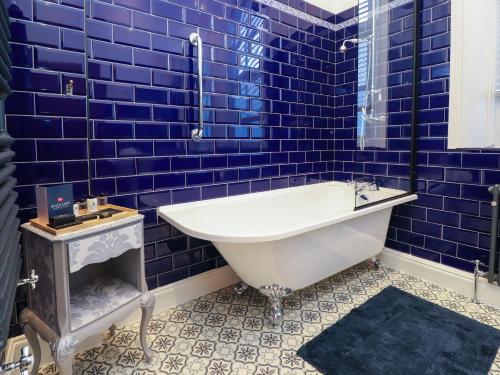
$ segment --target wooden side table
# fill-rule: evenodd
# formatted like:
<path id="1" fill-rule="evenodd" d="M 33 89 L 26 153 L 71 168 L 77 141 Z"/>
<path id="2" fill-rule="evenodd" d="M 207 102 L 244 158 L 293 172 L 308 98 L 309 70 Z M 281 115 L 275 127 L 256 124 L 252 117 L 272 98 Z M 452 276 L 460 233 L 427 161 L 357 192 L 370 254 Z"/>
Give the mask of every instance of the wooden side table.
<path id="1" fill-rule="evenodd" d="M 49 343 L 54 360 L 62 375 L 71 375 L 73 354 L 77 344 L 88 337 L 99 334 L 108 329 L 114 332 L 115 323 L 123 320 L 139 307 L 143 310 L 140 328 L 140 341 L 147 362 L 151 361 L 153 353 L 146 342 L 146 330 L 154 308 L 154 296 L 148 292 L 145 280 L 144 267 L 143 215 L 136 214 L 131 216 L 62 235 L 53 235 L 28 223 L 21 226 L 24 232 L 23 241 L 28 269 L 35 269 L 39 276 L 37 287 L 29 292 L 29 308 L 25 309 L 21 315 L 24 331 L 34 353 L 33 373 L 37 372 L 40 362 L 40 347 L 37 335 Z"/>

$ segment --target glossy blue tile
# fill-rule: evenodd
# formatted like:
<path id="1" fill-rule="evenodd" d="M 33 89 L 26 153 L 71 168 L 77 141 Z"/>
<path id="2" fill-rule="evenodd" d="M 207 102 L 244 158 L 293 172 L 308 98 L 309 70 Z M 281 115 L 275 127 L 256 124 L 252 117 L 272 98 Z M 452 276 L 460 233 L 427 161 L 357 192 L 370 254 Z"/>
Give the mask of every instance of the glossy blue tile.
<path id="1" fill-rule="evenodd" d="M 55 95 L 37 94 L 35 99 L 36 101 L 36 113 L 42 115 L 53 115 L 79 117 L 85 117 L 86 113 L 86 105 L 84 97 L 74 97 Z"/>
<path id="2" fill-rule="evenodd" d="M 114 64 L 114 78 L 116 81 L 123 82 L 136 83 L 149 84 L 151 81 L 151 74 L 149 70 L 144 68 L 136 67 L 121 65 Z"/>
<path id="3" fill-rule="evenodd" d="M 114 25 L 113 28 L 114 43 L 122 44 L 132 46 L 146 48 L 150 48 L 151 43 L 151 39 L 150 34 L 142 31 Z"/>
<path id="4" fill-rule="evenodd" d="M 185 173 L 170 173 L 168 174 L 155 174 L 154 179 L 154 189 L 183 187 L 186 183 L 186 177 Z"/>
<path id="5" fill-rule="evenodd" d="M 180 121 L 184 121 L 185 117 L 185 112 L 183 108 L 167 107 L 161 107 L 155 106 L 153 110 L 154 119 L 157 121 L 173 121 L 175 122 Z"/>
<path id="6" fill-rule="evenodd" d="M 129 193 L 145 191 L 153 189 L 153 175 L 146 175 L 144 176 L 122 177 L 116 179 L 116 184 L 118 194 L 125 193 Z"/>
<path id="7" fill-rule="evenodd" d="M 93 97 L 96 99 L 109 100 L 128 101 L 132 101 L 134 98 L 134 92 L 133 88 L 129 85 L 123 85 L 106 83 L 94 82 L 93 89 Z"/>
<path id="8" fill-rule="evenodd" d="M 19 185 L 29 185 L 50 183 L 63 182 L 63 172 L 62 163 L 58 162 L 38 162 L 36 163 L 21 163 L 16 165 L 16 170 L 14 175 L 17 179 Z"/>
<path id="9" fill-rule="evenodd" d="M 155 34 L 151 34 L 152 46 L 153 50 L 183 55 L 184 51 L 184 44 L 182 40 L 176 38 L 172 38 L 161 35 Z"/>
<path id="10" fill-rule="evenodd" d="M 63 119 L 63 133 L 65 138 L 87 138 L 87 119 L 68 118 Z"/>
<path id="11" fill-rule="evenodd" d="M 135 49 L 134 52 L 134 61 L 135 65 L 155 68 L 166 69 L 168 65 L 168 61 L 167 57 L 164 53 L 158 52 Z"/>
<path id="12" fill-rule="evenodd" d="M 43 48 L 40 47 L 35 49 L 35 67 L 50 70 L 77 73 L 84 73 L 84 56 L 80 53 L 69 52 Z"/>
<path id="13" fill-rule="evenodd" d="M 81 10 L 66 6 L 62 6 L 51 2 L 35 0 L 33 3 L 34 7 L 34 20 L 40 22 L 65 27 L 83 30 L 84 18 L 83 10 Z"/>
<path id="14" fill-rule="evenodd" d="M 182 7 L 165 1 L 159 0 L 152 0 L 152 13 L 155 15 L 170 19 L 181 21 L 183 20 L 183 11 Z"/>
<path id="15" fill-rule="evenodd" d="M 161 89 L 156 89 L 144 87 L 135 87 L 135 98 L 136 102 L 152 103 L 159 104 L 168 104 L 168 91 Z"/>
<path id="16" fill-rule="evenodd" d="M 169 36 L 179 38 L 183 38 L 181 39 L 187 40 L 190 34 L 197 31 L 197 29 L 193 26 L 186 25 L 182 23 L 169 20 L 168 25 L 168 32 Z"/>
<path id="17" fill-rule="evenodd" d="M 59 140 L 55 141 L 51 140 L 37 140 L 37 157 L 39 161 L 51 161 L 66 160 L 85 159 L 87 155 L 87 148 L 85 140 Z"/>
<path id="18" fill-rule="evenodd" d="M 227 6 L 226 9 L 226 18 L 240 23 L 245 23 L 245 24 L 249 23 L 249 17 L 250 19 L 248 12 L 242 10 L 234 7 L 231 7 Z"/>
<path id="19" fill-rule="evenodd" d="M 150 0 L 114 0 L 114 4 L 133 9 L 140 10 L 144 12 L 150 12 L 151 7 L 151 3 Z"/>
<path id="20" fill-rule="evenodd" d="M 66 50 L 69 50 L 79 52 L 84 52 L 84 43 L 85 39 L 83 33 L 75 30 L 63 29 L 62 32 L 62 38 L 61 47 Z"/>
<path id="21" fill-rule="evenodd" d="M 116 119 L 127 120 L 151 120 L 151 113 L 152 111 L 150 105 L 143 105 L 121 104 L 116 103 L 115 107 L 116 115 Z"/>
<path id="22" fill-rule="evenodd" d="M 92 119 L 113 119 L 113 104 L 110 102 L 102 102 L 92 101 L 90 102 L 89 111 L 90 109 L 89 117 Z"/>
<path id="23" fill-rule="evenodd" d="M 128 9 L 122 7 L 118 7 L 99 1 L 92 1 L 92 18 L 99 20 L 106 21 L 111 23 L 116 24 L 127 26 L 131 26 L 132 22 L 132 12 Z"/>
<path id="24" fill-rule="evenodd" d="M 232 35 L 236 36 L 238 33 L 238 27 L 237 23 L 225 19 L 214 17 L 213 22 L 215 31 L 221 32 Z M 223 13 L 218 13 L 221 14 Z"/>
<path id="25" fill-rule="evenodd" d="M 118 157 L 131 157 L 136 156 L 134 157 L 153 156 L 153 141 L 125 141 L 119 140 L 116 142 Z"/>
<path id="26" fill-rule="evenodd" d="M 177 156 L 172 158 L 171 163 L 171 167 L 172 171 L 184 171 L 189 170 L 200 169 L 200 157 L 196 156 L 189 156 L 183 157 Z"/>
<path id="27" fill-rule="evenodd" d="M 109 141 L 93 140 L 91 143 L 91 154 L 92 158 L 97 158 L 95 159 L 104 158 L 116 158 L 116 148 L 115 141 Z"/>
<path id="28" fill-rule="evenodd" d="M 41 70 L 34 70 L 15 68 L 11 70 L 12 77 L 10 85 L 13 90 L 26 91 L 42 91 L 54 93 L 59 93 L 61 89 L 60 74 L 49 72 L 45 72 Z"/>
<path id="29" fill-rule="evenodd" d="M 132 60 L 132 49 L 131 47 L 108 43 L 100 41 L 92 41 L 92 56 L 94 59 L 125 63 L 131 64 Z"/>
<path id="30" fill-rule="evenodd" d="M 132 175 L 136 173 L 134 159 L 109 159 L 105 160 L 96 160 L 96 177 L 111 177 Z"/>
<path id="31" fill-rule="evenodd" d="M 94 61 L 89 61 L 88 64 L 88 70 L 89 78 L 107 80 L 111 80 L 112 76 L 112 66 L 110 63 Z"/>
<path id="32" fill-rule="evenodd" d="M 99 139 L 128 139 L 133 138 L 133 124 L 125 122 L 114 122 L 94 121 L 94 138 Z"/>
<path id="33" fill-rule="evenodd" d="M 140 158 L 136 160 L 137 168 L 137 174 L 156 173 L 164 173 L 170 171 L 170 158 L 166 157 L 157 157 L 153 158 Z M 155 181 L 155 189 L 157 187 Z"/>
<path id="34" fill-rule="evenodd" d="M 26 0 L 5 0 L 5 6 L 8 12 L 9 17 L 13 18 L 30 20 L 33 16 L 32 5 L 32 1 Z"/>
<path id="35" fill-rule="evenodd" d="M 212 26 L 212 16 L 206 13 L 199 12 L 191 9 L 186 9 L 185 12 L 185 20 L 187 24 L 195 25 L 198 26 L 206 28 L 211 28 Z"/>
<path id="36" fill-rule="evenodd" d="M 19 116 L 7 116 L 7 129 L 10 135 L 15 139 L 26 138 L 58 138 L 62 137 L 62 123 L 61 119 L 52 117 L 41 117 Z"/>
<path id="37" fill-rule="evenodd" d="M 197 188 L 187 188 L 183 189 L 175 190 L 172 191 L 172 203 L 175 204 L 195 201 L 200 200 L 201 200 L 201 190 L 198 186 Z"/>
<path id="38" fill-rule="evenodd" d="M 11 40 L 15 42 L 51 47 L 59 47 L 60 41 L 60 36 L 59 29 L 53 26 L 41 24 L 22 21 L 14 21 L 10 23 Z"/>
<path id="39" fill-rule="evenodd" d="M 87 37 L 107 41 L 112 41 L 113 25 L 104 21 L 101 21 L 93 19 L 86 19 L 86 27 Z"/>

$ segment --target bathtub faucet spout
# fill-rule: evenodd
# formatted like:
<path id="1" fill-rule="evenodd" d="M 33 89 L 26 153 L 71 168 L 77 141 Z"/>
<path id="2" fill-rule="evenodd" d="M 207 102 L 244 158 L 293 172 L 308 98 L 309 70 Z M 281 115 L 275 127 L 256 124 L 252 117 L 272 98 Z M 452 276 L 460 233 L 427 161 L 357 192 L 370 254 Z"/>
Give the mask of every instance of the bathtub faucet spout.
<path id="1" fill-rule="evenodd" d="M 364 178 L 353 179 L 347 181 L 348 185 L 353 187 L 356 200 L 357 202 L 357 197 L 361 198 L 363 201 L 368 202 L 369 200 L 368 196 L 363 192 L 370 191 L 378 191 L 379 189 L 375 177 L 362 177 Z"/>
<path id="2" fill-rule="evenodd" d="M 282 298 L 286 297 L 292 293 L 292 290 L 290 288 L 282 287 L 276 284 L 260 287 L 259 290 L 260 292 L 267 297 L 271 306 L 271 310 L 269 316 L 270 321 L 273 327 L 278 326 L 281 322 L 283 318 L 284 312 L 283 313 Z"/>

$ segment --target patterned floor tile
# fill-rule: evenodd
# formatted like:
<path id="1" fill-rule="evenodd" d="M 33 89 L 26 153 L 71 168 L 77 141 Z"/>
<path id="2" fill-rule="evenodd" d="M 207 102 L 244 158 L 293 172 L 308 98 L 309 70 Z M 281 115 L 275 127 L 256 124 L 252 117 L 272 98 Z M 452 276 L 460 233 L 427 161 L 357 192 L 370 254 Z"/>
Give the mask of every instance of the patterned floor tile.
<path id="1" fill-rule="evenodd" d="M 384 267 L 374 271 L 369 263 L 363 263 L 306 288 L 293 293 L 283 301 L 285 316 L 280 327 L 272 327 L 265 318 L 268 311 L 267 301 L 258 291 L 250 289 L 241 296 L 234 293 L 230 286 L 172 309 L 155 314 L 149 324 L 148 339 L 155 354 L 152 364 L 145 364 L 139 343 L 138 332 L 139 322 L 134 322 L 118 328 L 115 335 L 108 338 L 103 345 L 75 356 L 74 373 L 86 375 L 111 375 L 120 374 L 141 375 L 164 374 L 213 375 L 318 375 L 317 371 L 295 354 L 297 349 L 386 287 L 391 285 L 486 324 L 500 329 L 500 310 L 486 305 L 473 303 L 466 297 L 406 274 Z M 500 375 L 500 351 L 490 371 L 490 375 Z M 58 373 L 53 365 L 47 365 L 40 370 L 39 374 L 50 375 Z"/>

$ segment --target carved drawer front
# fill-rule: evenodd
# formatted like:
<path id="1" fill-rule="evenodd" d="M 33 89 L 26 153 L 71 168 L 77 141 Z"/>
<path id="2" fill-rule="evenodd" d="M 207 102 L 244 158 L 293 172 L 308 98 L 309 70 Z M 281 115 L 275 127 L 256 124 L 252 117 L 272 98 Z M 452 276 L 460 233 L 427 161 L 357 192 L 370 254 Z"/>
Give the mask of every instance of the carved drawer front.
<path id="1" fill-rule="evenodd" d="M 101 263 L 118 256 L 131 249 L 136 249 L 141 247 L 142 243 L 142 226 L 140 222 L 126 227 L 111 231 L 98 235 L 74 241 L 68 243 L 68 248 L 69 268 L 71 273 L 76 272 L 88 264 Z"/>

